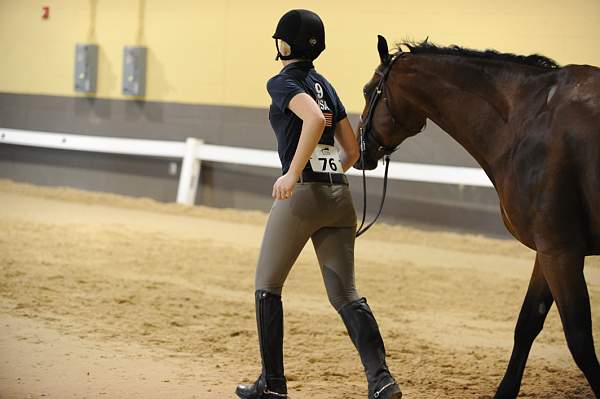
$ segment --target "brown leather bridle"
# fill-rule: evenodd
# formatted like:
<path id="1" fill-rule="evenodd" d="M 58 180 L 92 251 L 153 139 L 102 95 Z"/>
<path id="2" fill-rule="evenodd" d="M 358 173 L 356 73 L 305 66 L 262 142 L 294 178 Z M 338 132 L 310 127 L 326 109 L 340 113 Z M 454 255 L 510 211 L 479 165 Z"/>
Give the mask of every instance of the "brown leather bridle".
<path id="1" fill-rule="evenodd" d="M 398 53 L 389 60 L 383 71 L 379 70 L 375 72 L 381 77 L 377 85 L 374 93 L 369 100 L 366 117 L 359 130 L 360 138 L 360 163 L 362 171 L 363 183 L 363 214 L 361 223 L 356 233 L 356 238 L 364 233 L 376 222 L 382 211 L 385 200 L 387 189 L 388 172 L 390 159 L 390 155 L 397 149 L 397 146 L 385 146 L 374 136 L 372 126 L 372 121 L 375 108 L 380 98 L 383 98 L 384 103 L 392 120 L 393 125 L 396 126 L 396 121 L 389 107 L 389 105 L 386 82 L 393 65 L 402 53 Z M 385 165 L 383 188 L 382 196 L 378 212 L 375 217 L 368 225 L 363 228 L 366 216 L 367 201 L 366 176 L 365 171 L 364 156 L 367 146 L 376 146 L 377 150 L 375 154 L 377 159 L 383 157 Z"/>

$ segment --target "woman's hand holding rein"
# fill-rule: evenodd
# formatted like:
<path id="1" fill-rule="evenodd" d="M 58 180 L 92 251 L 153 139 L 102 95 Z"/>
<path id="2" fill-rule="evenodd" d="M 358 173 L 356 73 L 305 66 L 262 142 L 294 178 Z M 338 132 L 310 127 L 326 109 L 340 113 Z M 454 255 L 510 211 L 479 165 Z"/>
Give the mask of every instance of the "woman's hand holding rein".
<path id="1" fill-rule="evenodd" d="M 344 172 L 357 162 L 360 156 L 360 153 L 356 137 L 348 118 L 344 118 L 338 122 L 335 131 L 335 139 L 340 150 L 340 159 Z"/>

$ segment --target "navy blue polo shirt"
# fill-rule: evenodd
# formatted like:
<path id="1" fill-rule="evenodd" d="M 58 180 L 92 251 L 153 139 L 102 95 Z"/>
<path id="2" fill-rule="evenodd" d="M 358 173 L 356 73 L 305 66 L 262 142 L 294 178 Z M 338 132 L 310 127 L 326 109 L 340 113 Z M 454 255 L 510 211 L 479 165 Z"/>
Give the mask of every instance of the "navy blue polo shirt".
<path id="1" fill-rule="evenodd" d="M 285 174 L 289 168 L 298 145 L 303 121 L 288 108 L 289 102 L 296 94 L 307 93 L 317 102 L 326 119 L 326 124 L 319 144 L 334 145 L 334 133 L 338 122 L 347 116 L 344 107 L 332 85 L 314 69 L 312 62 L 308 61 L 299 61 L 286 66 L 275 76 L 268 81 L 267 88 L 272 100 L 269 111 L 269 120 L 277 138 L 278 152 L 282 165 L 282 173 Z M 309 161 L 303 170 L 312 170 Z"/>

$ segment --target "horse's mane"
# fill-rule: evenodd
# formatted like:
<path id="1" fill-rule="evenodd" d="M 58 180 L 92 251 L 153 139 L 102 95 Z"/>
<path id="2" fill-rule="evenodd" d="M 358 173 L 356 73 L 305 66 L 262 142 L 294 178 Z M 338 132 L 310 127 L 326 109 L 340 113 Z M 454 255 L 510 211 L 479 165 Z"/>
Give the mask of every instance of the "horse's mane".
<path id="1" fill-rule="evenodd" d="M 546 69 L 555 69 L 560 68 L 560 65 L 550 58 L 537 54 L 526 56 L 509 53 L 501 53 L 492 49 L 488 49 L 484 51 L 475 50 L 454 45 L 443 47 L 429 42 L 426 38 L 423 42 L 405 41 L 397 44 L 397 51 L 402 52 L 401 47 L 406 46 L 414 54 L 427 54 L 450 55 L 482 59 L 504 61 Z"/>

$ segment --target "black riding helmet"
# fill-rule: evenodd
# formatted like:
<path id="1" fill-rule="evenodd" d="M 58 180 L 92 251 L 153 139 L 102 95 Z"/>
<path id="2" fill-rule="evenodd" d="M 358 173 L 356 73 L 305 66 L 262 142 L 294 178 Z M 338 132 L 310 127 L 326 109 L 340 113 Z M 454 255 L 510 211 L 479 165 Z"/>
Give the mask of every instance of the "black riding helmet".
<path id="1" fill-rule="evenodd" d="M 309 10 L 298 9 L 289 11 L 281 17 L 273 37 L 276 43 L 277 55 L 276 59 L 286 60 L 300 58 L 306 58 L 312 60 L 316 59 L 325 48 L 325 35 L 323 22 L 317 14 Z M 291 54 L 286 56 L 282 55 L 279 49 L 277 39 L 283 40 L 289 44 L 291 48 Z"/>

